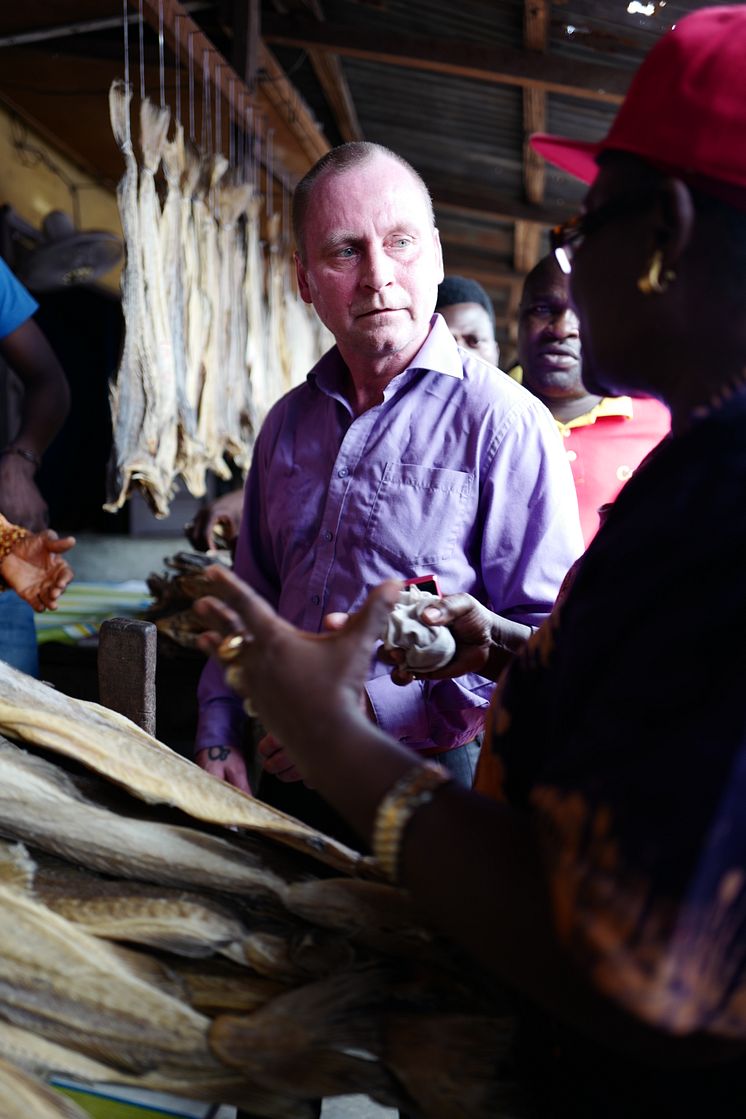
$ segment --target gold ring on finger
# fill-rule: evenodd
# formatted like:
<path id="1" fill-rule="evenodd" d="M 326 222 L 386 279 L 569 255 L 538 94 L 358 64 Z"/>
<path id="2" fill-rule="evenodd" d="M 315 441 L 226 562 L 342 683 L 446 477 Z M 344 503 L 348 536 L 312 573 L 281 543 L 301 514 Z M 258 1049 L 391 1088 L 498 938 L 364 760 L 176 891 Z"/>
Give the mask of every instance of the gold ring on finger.
<path id="1" fill-rule="evenodd" d="M 232 635 L 224 639 L 218 647 L 217 654 L 220 660 L 225 663 L 229 663 L 237 659 L 243 650 L 244 646 L 253 639 L 247 634 L 244 633 Z"/>

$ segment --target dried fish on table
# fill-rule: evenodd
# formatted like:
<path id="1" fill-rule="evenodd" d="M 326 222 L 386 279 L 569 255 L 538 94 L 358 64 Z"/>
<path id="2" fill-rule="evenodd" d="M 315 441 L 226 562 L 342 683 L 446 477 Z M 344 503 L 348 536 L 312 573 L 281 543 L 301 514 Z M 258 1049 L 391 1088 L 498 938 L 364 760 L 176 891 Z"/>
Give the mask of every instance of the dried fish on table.
<path id="1" fill-rule="evenodd" d="M 100 938 L 143 945 L 182 956 L 201 958 L 219 954 L 270 979 L 294 980 L 326 974 L 352 963 L 352 950 L 346 942 L 314 928 L 266 920 L 266 927 L 257 927 L 255 917 L 251 925 L 232 907 L 209 896 L 139 881 L 104 878 L 63 861 L 35 853 L 33 858 L 21 844 L 11 845 L 0 842 L 0 882 L 20 888 L 33 899 Z"/>
<path id="2" fill-rule="evenodd" d="M 38 1080 L 13 1064 L 0 1059 L 0 1113 L 4 1119 L 90 1119 L 89 1115 L 71 1099 Z"/>
<path id="3" fill-rule="evenodd" d="M 177 886 L 200 886 L 248 896 L 260 895 L 278 899 L 286 884 L 279 874 L 228 836 L 221 838 L 191 828 L 126 816 L 95 804 L 81 793 L 71 778 L 56 766 L 0 739 L 0 832 L 8 838 L 19 840 L 99 872 Z M 44 813 L 38 812 L 38 805 L 45 805 Z"/>
<path id="4" fill-rule="evenodd" d="M 125 788 L 145 802 L 171 805 L 204 822 L 264 832 L 275 840 L 305 852 L 340 871 L 353 873 L 361 867 L 361 856 L 319 832 L 216 779 L 145 732 L 124 717 L 96 704 L 73 700 L 0 662 L 0 732 L 48 747 L 74 759 Z"/>
<path id="5" fill-rule="evenodd" d="M 107 945 L 14 889 L 0 886 L 0 935 L 4 946 L 0 958 L 0 1014 L 12 1023 L 80 1050 L 96 1059 L 142 1073 L 161 1065 L 172 1068 L 185 1067 L 216 1071 L 219 1066 L 209 1054 L 206 1042 L 207 1019 L 186 1005 L 142 981 Z"/>
<path id="6" fill-rule="evenodd" d="M 210 1046 L 215 1055 L 228 1066 L 239 1069 L 254 1082 L 274 1091 L 292 1083 L 292 1092 L 300 1097 L 326 1097 L 362 1091 L 386 1106 L 401 1106 L 409 1102 L 384 1066 L 373 1058 L 378 1042 L 375 1008 L 385 996 L 387 985 L 385 974 L 371 968 L 315 982 L 278 996 L 250 1015 L 242 1017 L 219 1016 L 210 1027 Z"/>
<path id="7" fill-rule="evenodd" d="M 261 1091 L 248 1084 L 243 1077 L 224 1068 L 215 1073 L 186 1070 L 148 1072 L 141 1075 L 129 1074 L 118 1068 L 93 1060 L 70 1048 L 0 1020 L 0 1061 L 34 1076 L 43 1077 L 58 1076 L 84 1085 L 89 1084 L 134 1087 L 141 1091 L 165 1092 L 211 1102 L 217 1099 L 247 1107 L 253 1114 L 271 1119 L 311 1119 L 311 1114 L 304 1105 L 283 1095 Z M 36 1119 L 37 1111 L 6 1112 L 3 1108 L 0 1112 L 4 1119 Z M 76 1111 L 69 1113 L 69 1119 L 79 1116 Z M 90 1119 L 87 1112 L 81 1113 L 81 1119 Z M 0 1102 L 6 1103 L 0 1087 Z M 68 1114 L 63 1112 L 59 1119 L 68 1119 Z"/>

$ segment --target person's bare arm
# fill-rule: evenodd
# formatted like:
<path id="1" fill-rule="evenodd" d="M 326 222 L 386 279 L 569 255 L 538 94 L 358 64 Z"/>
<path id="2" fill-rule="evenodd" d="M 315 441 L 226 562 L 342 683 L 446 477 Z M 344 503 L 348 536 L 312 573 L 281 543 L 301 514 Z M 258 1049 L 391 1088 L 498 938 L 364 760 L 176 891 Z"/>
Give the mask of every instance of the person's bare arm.
<path id="1" fill-rule="evenodd" d="M 31 319 L 0 340 L 0 353 L 23 383 L 24 392 L 20 427 L 0 459 L 0 509 L 12 521 L 37 532 L 47 526 L 46 504 L 33 479 L 44 452 L 61 427 L 69 411 L 70 395 L 67 380 L 57 358 L 43 333 Z M 19 454 L 18 449 L 28 454 Z"/>
<path id="2" fill-rule="evenodd" d="M 454 782 L 441 787 L 431 801 L 416 812 L 405 832 L 399 877 L 433 924 L 467 950 L 491 974 L 527 996 L 557 1017 L 615 1046 L 662 1061 L 709 1060 L 732 1054 L 732 1048 L 708 1037 L 672 1038 L 627 1014 L 599 994 L 574 964 L 555 934 L 550 893 L 532 817 L 463 789 Z M 244 633 L 247 638 L 226 668 L 230 685 L 250 699 L 263 723 L 282 743 L 303 777 L 340 811 L 361 836 L 370 841 L 378 807 L 390 788 L 418 762 L 412 754 L 365 718 L 358 699 L 375 639 L 400 588 L 391 582 L 373 591 L 363 609 L 339 632 L 322 635 L 303 633 L 277 617 L 268 605 L 228 571 L 212 568 L 209 574 L 219 598 L 206 598 L 196 607 L 211 628 L 200 642 L 203 650 L 215 656 L 224 637 Z"/>

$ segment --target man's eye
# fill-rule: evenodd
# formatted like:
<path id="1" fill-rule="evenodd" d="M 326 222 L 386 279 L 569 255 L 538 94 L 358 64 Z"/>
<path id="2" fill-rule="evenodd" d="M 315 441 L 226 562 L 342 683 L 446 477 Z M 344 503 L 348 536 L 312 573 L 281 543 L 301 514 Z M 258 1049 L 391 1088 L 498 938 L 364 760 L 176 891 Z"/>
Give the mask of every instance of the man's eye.
<path id="1" fill-rule="evenodd" d="M 344 258 L 348 258 L 353 256 L 355 251 L 352 246 L 345 246 L 338 250 L 337 256 Z"/>

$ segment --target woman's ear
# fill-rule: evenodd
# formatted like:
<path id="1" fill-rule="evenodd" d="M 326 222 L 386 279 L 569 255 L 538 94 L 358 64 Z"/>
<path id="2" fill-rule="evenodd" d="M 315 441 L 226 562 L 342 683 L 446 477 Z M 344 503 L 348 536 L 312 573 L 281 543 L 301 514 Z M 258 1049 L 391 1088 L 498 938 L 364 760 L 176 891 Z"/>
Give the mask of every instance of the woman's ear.
<path id="1" fill-rule="evenodd" d="M 662 254 L 664 267 L 675 272 L 681 257 L 692 239 L 695 222 L 695 210 L 693 200 L 689 189 L 683 181 L 677 178 L 665 178 L 659 186 L 655 233 L 656 247 Z"/>

